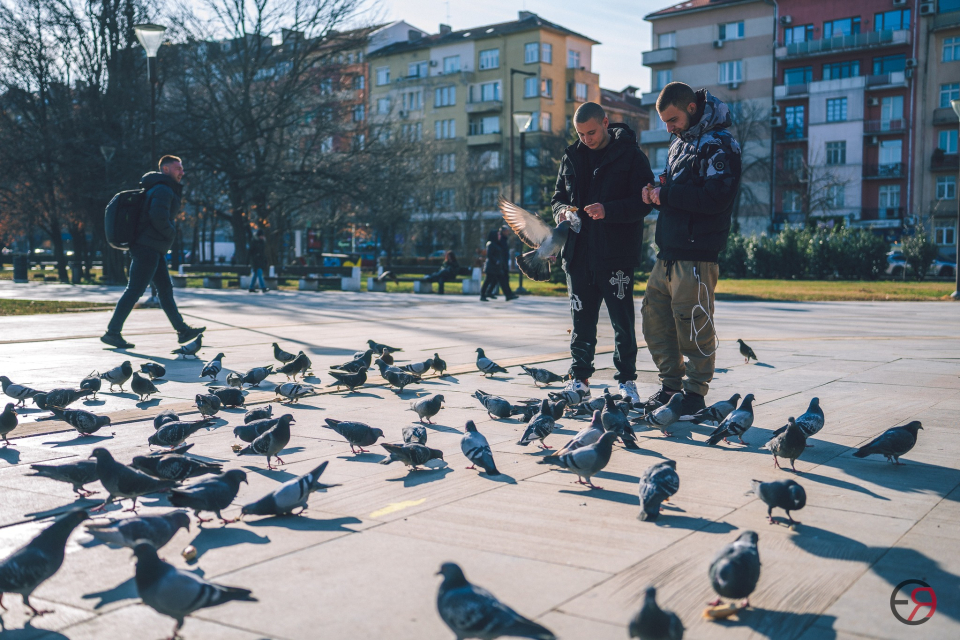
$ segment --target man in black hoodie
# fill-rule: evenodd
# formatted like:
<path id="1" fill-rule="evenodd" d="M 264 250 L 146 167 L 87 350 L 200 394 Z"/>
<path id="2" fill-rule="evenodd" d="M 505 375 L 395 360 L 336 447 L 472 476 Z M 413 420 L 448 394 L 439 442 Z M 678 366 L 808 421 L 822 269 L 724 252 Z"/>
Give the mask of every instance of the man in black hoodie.
<path id="1" fill-rule="evenodd" d="M 635 383 L 637 348 L 633 294 L 633 276 L 641 254 L 644 216 L 652 209 L 643 199 L 643 188 L 653 177 L 647 157 L 639 148 L 635 133 L 624 124 L 610 125 L 602 106 L 588 101 L 578 108 L 573 120 L 580 140 L 567 148 L 561 161 L 552 207 L 557 224 L 574 214 L 582 221 L 578 232 L 571 228 L 561 254 L 563 268 L 566 273 L 573 325 L 571 336 L 572 363 L 567 388 L 589 396 L 589 378 L 593 373 L 600 305 L 605 302 L 614 329 L 616 377 L 621 395 L 639 401 Z"/>
<path id="2" fill-rule="evenodd" d="M 127 287 L 118 302 L 105 334 L 100 339 L 104 343 L 117 348 L 126 349 L 135 347 L 123 338 L 121 332 L 126 319 L 151 282 L 156 286 L 160 304 L 172 326 L 177 331 L 179 343 L 187 343 L 203 333 L 206 327 L 192 328 L 186 324 L 178 310 L 174 300 L 172 283 L 164 257 L 174 242 L 176 230 L 174 220 L 180 209 L 184 170 L 180 158 L 173 156 L 163 156 L 159 162 L 159 171 L 146 173 L 141 180 L 141 187 L 146 193 L 146 202 L 139 221 L 137 239 L 130 248 L 131 261 Z"/>

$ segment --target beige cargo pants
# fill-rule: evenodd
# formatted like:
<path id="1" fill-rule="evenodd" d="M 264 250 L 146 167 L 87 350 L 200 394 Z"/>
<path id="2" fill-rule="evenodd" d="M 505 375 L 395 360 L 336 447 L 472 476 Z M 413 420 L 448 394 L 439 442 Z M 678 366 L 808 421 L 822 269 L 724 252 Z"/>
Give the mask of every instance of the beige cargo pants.
<path id="1" fill-rule="evenodd" d="M 715 368 L 716 335 L 712 320 L 714 313 L 714 295 L 719 273 L 718 264 L 709 262 L 665 261 L 658 259 L 647 282 L 641 310 L 643 335 L 651 355 L 659 371 L 659 376 L 663 387 L 674 390 L 682 389 L 706 396 Z M 691 321 L 695 328 L 691 332 Z M 685 366 L 684 357 L 689 361 Z"/>

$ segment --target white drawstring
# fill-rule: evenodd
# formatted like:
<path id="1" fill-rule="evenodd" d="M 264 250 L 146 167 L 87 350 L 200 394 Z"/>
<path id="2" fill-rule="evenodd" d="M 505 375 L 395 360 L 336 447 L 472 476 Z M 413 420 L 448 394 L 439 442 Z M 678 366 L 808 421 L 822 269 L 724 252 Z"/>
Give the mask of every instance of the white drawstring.
<path id="1" fill-rule="evenodd" d="M 717 352 L 719 345 L 719 338 L 712 318 L 709 310 L 702 304 L 701 297 L 701 288 L 706 291 L 707 297 L 707 301 L 709 304 L 709 290 L 705 284 L 700 279 L 698 268 L 694 265 L 694 274 L 698 283 L 698 297 L 697 304 L 692 307 L 691 312 L 691 325 L 690 340 L 694 342 L 701 354 L 706 357 L 710 357 Z M 705 353 L 701 348 L 698 341 L 700 332 L 707 328 L 708 325 L 712 326 L 714 331 L 715 347 L 710 353 Z M 701 327 L 697 328 L 695 320 L 695 313 L 697 309 L 703 310 L 706 317 L 706 321 Z"/>

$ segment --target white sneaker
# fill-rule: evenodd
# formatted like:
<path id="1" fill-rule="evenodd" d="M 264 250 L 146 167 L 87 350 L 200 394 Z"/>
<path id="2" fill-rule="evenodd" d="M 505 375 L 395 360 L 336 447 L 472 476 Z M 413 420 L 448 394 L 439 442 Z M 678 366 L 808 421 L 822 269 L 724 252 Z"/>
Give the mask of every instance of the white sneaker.
<path id="1" fill-rule="evenodd" d="M 566 384 L 563 391 L 571 391 L 576 393 L 580 396 L 581 400 L 590 395 L 590 389 L 587 381 L 584 381 L 576 379 L 571 379 Z"/>
<path id="2" fill-rule="evenodd" d="M 631 380 L 618 385 L 619 394 L 626 399 L 628 399 L 633 403 L 639 404 L 640 400 L 635 381 Z"/>

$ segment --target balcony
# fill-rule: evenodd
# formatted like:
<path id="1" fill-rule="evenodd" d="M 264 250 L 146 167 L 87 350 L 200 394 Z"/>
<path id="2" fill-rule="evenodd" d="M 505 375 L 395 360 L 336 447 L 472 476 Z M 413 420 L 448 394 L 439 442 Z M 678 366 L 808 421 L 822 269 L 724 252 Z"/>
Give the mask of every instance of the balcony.
<path id="1" fill-rule="evenodd" d="M 907 80 L 905 72 L 901 71 L 884 74 L 865 76 L 866 80 L 866 90 L 876 90 L 903 87 L 907 87 Z"/>
<path id="2" fill-rule="evenodd" d="M 474 146 L 500 144 L 502 137 L 502 133 L 496 132 L 498 133 L 493 133 L 473 135 L 467 135 L 467 142 L 468 146 Z"/>
<path id="3" fill-rule="evenodd" d="M 664 64 L 673 63 L 677 61 L 677 49 L 673 47 L 647 51 L 642 53 L 642 64 L 645 66 L 652 66 Z"/>
<path id="4" fill-rule="evenodd" d="M 655 90 L 641 95 L 641 104 L 644 106 L 653 106 L 655 105 L 660 93 L 660 90 Z"/>
<path id="5" fill-rule="evenodd" d="M 796 83 L 798 84 L 777 85 L 775 88 L 775 99 L 788 99 L 805 97 L 809 94 L 810 88 L 810 84 L 806 83 Z"/>
<path id="6" fill-rule="evenodd" d="M 960 156 L 957 154 L 944 154 L 939 148 L 934 151 L 931 160 L 931 171 L 950 171 L 956 173 L 960 168 Z"/>
<path id="7" fill-rule="evenodd" d="M 641 136 L 640 140 L 641 144 L 661 144 L 669 142 L 671 139 L 671 134 L 665 129 L 657 129 L 655 130 L 643 130 L 640 132 Z"/>
<path id="8" fill-rule="evenodd" d="M 903 118 L 898 119 L 878 120 L 866 120 L 863 127 L 865 135 L 889 133 L 902 133 L 907 131 L 909 127 L 909 123 L 907 119 Z"/>
<path id="9" fill-rule="evenodd" d="M 910 30 L 888 30 L 879 32 L 873 31 L 852 35 L 789 44 L 775 48 L 775 55 L 777 60 L 824 55 L 847 51 L 905 45 L 909 45 L 911 41 Z"/>
<path id="10" fill-rule="evenodd" d="M 854 222 L 854 226 L 864 226 L 876 228 L 897 228 L 903 225 L 904 208 L 900 207 L 894 208 L 864 208 L 860 210 L 860 216 L 858 220 Z"/>
<path id="11" fill-rule="evenodd" d="M 789 126 L 776 130 L 775 136 L 777 141 L 786 142 L 803 142 L 808 138 L 805 129 L 801 126 Z"/>
<path id="12" fill-rule="evenodd" d="M 905 165 L 902 163 L 887 163 L 889 164 L 863 165 L 863 177 L 874 179 L 897 179 L 905 176 Z"/>
<path id="13" fill-rule="evenodd" d="M 960 11 L 953 11 L 951 12 L 941 13 L 935 16 L 931 29 L 935 31 L 960 26 Z"/>
<path id="14" fill-rule="evenodd" d="M 466 110 L 467 114 L 485 113 L 501 112 L 503 108 L 503 102 L 497 100 L 494 101 L 470 102 L 466 104 Z"/>
<path id="15" fill-rule="evenodd" d="M 946 107 L 942 108 L 938 108 L 934 109 L 932 121 L 933 126 L 950 124 L 957 125 L 958 117 L 951 107 Z"/>

